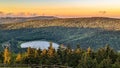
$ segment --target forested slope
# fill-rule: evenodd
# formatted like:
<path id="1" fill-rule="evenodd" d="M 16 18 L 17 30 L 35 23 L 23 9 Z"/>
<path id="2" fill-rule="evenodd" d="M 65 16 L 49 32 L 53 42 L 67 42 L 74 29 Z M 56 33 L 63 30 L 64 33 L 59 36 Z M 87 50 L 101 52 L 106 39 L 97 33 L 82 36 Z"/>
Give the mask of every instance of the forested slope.
<path id="1" fill-rule="evenodd" d="M 77 27 L 92 28 L 100 28 L 110 30 L 120 30 L 120 26 L 119 28 L 120 24 L 120 19 L 110 18 L 95 17 L 91 17 L 93 18 L 67 18 L 61 19 L 63 18 L 47 19 L 33 20 L 25 21 L 27 22 L 13 23 L 1 25 L 0 26 L 1 29 L 12 29 L 27 28 L 37 28 L 44 27 L 53 26 L 57 26 L 72 27 Z"/>
<path id="2" fill-rule="evenodd" d="M 107 44 L 108 44 L 115 49 L 118 50 L 120 49 L 120 33 L 119 31 L 115 31 L 105 30 L 98 28 L 85 28 L 69 27 L 43 27 L 39 28 L 30 28 L 24 29 L 26 28 L 22 29 L 8 30 L 1 30 L 0 33 L 0 42 L 1 44 L 7 41 L 11 42 L 12 44 L 13 51 L 15 49 L 17 52 L 17 48 L 20 44 L 20 42 L 30 41 L 37 40 L 42 40 L 51 41 L 55 42 L 59 44 L 64 44 L 66 46 L 68 45 L 72 47 L 72 49 L 73 47 L 74 49 L 77 44 L 80 44 L 82 48 L 88 48 L 89 46 L 94 49 L 97 49 L 106 45 Z"/>
<path id="3" fill-rule="evenodd" d="M 59 44 L 64 44 L 65 46 L 70 45 L 68 46 L 72 46 L 72 48 L 75 48 L 75 45 L 80 44 L 82 48 L 88 48 L 89 46 L 95 49 L 105 46 L 106 44 L 110 44 L 110 46 L 117 50 L 119 50 L 120 48 L 120 19 L 110 18 L 94 17 L 90 17 L 92 18 L 61 18 L 45 19 L 41 19 L 33 20 L 33 19 L 29 21 L 17 23 L 1 24 L 0 25 L 0 45 L 2 45 L 2 43 L 7 42 L 9 41 L 11 44 L 14 51 L 18 51 L 19 46 L 21 42 L 37 40 L 42 40 L 51 41 L 55 42 Z"/>

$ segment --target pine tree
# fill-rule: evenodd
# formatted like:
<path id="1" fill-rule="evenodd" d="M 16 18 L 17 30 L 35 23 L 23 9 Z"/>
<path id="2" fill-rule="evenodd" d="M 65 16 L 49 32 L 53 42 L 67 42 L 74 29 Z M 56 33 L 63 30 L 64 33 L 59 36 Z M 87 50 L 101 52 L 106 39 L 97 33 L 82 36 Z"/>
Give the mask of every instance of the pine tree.
<path id="1" fill-rule="evenodd" d="M 112 66 L 112 62 L 110 58 L 108 56 L 108 58 L 103 60 L 99 65 L 99 68 L 111 68 Z"/>
<path id="2" fill-rule="evenodd" d="M 116 52 L 108 45 L 103 49 L 105 49 L 105 53 L 106 59 L 108 56 L 111 60 L 113 64 L 114 63 L 117 57 Z"/>
<path id="3" fill-rule="evenodd" d="M 104 48 L 100 48 L 97 52 L 96 54 L 96 58 L 99 64 L 103 59 L 107 59 L 109 57 L 111 59 L 112 63 L 114 63 L 117 57 L 117 55 L 115 51 L 111 48 L 110 47 L 109 45 L 105 46 Z"/>
<path id="4" fill-rule="evenodd" d="M 40 47 L 37 51 L 39 56 L 40 56 L 42 51 L 41 51 Z"/>
<path id="5" fill-rule="evenodd" d="M 78 68 L 97 68 L 97 64 L 98 66 L 97 61 L 98 60 L 94 59 L 90 58 L 92 57 L 86 57 L 88 56 L 84 57 L 85 58 L 81 59 L 77 67 Z"/>
<path id="6" fill-rule="evenodd" d="M 19 53 L 16 58 L 16 62 L 19 63 L 22 59 L 22 55 Z"/>
<path id="7" fill-rule="evenodd" d="M 48 48 L 48 53 L 47 53 L 49 57 L 53 57 L 54 55 L 55 49 L 53 47 L 52 42 L 50 42 L 50 46 Z"/>
<path id="8" fill-rule="evenodd" d="M 92 51 L 90 47 L 87 49 L 87 54 L 90 55 Z"/>
<path id="9" fill-rule="evenodd" d="M 104 58 L 105 60 L 105 52 L 103 48 L 101 48 L 97 51 L 96 56 L 96 58 L 99 64 Z"/>
<path id="10" fill-rule="evenodd" d="M 47 50 L 45 49 L 43 49 L 41 55 L 43 56 L 47 54 Z"/>
<path id="11" fill-rule="evenodd" d="M 27 57 L 30 57 L 31 53 L 31 48 L 29 46 L 27 49 Z"/>
<path id="12" fill-rule="evenodd" d="M 67 54 L 72 54 L 72 50 L 70 45 L 68 45 L 65 51 Z"/>
<path id="13" fill-rule="evenodd" d="M 36 59 L 39 55 L 37 49 L 36 48 L 34 56 Z"/>
<path id="14" fill-rule="evenodd" d="M 65 64 L 63 63 L 64 59 L 64 49 L 65 51 L 64 45 L 60 45 L 57 50 L 57 56 L 59 65 L 60 64 Z"/>
<path id="15" fill-rule="evenodd" d="M 28 53 L 26 53 L 28 58 L 30 58 L 34 57 L 35 51 L 35 49 L 30 47 L 28 47 L 27 52 Z"/>
<path id="16" fill-rule="evenodd" d="M 77 48 L 73 51 L 75 52 L 71 55 L 71 59 L 72 59 L 74 60 L 70 60 L 71 62 L 71 66 L 74 67 L 72 66 L 77 66 L 79 62 L 80 59 L 81 61 L 82 53 L 82 48 L 81 50 L 80 45 L 77 45 Z M 75 59 L 73 59 L 73 58 L 74 58 Z"/>
<path id="17" fill-rule="evenodd" d="M 11 59 L 10 54 L 8 47 L 7 46 L 4 50 L 4 64 L 9 64 Z"/>
<path id="18" fill-rule="evenodd" d="M 77 45 L 77 48 L 73 51 L 77 54 L 80 54 L 81 52 L 81 50 L 80 45 Z"/>
<path id="19" fill-rule="evenodd" d="M 3 54 L 3 52 L 0 52 L 0 63 L 3 63 L 4 59 Z"/>

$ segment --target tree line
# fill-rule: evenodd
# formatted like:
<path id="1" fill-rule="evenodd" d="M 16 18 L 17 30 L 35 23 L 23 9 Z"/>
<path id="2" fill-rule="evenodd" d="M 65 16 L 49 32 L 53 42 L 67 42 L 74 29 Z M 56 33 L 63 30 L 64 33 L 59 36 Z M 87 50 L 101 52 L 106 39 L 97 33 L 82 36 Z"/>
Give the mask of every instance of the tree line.
<path id="1" fill-rule="evenodd" d="M 29 47 L 26 50 L 26 52 L 22 52 L 18 53 L 17 54 L 10 51 L 8 47 L 5 48 L 3 52 L 0 52 L 0 63 L 7 64 L 37 64 L 54 65 L 60 65 L 69 66 L 75 68 L 120 68 L 120 53 L 118 52 L 117 52 L 107 45 L 106 46 L 95 51 L 89 47 L 87 49 L 83 49 L 79 46 L 81 45 L 77 45 L 76 49 L 72 49 L 70 46 L 66 47 L 65 47 L 62 45 L 61 44 L 57 50 L 56 51 L 52 45 L 52 43 L 50 43 L 50 47 L 49 45 L 48 49 L 37 49 Z"/>

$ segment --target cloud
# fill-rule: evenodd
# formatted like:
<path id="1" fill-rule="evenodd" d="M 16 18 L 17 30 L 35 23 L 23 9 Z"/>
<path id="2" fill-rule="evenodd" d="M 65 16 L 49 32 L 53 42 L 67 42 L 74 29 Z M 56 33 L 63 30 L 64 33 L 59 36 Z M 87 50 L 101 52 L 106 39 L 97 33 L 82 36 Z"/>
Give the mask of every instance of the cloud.
<path id="1" fill-rule="evenodd" d="M 35 13 L 33 13 L 29 16 L 37 16 L 37 14 Z"/>
<path id="2" fill-rule="evenodd" d="M 99 11 L 100 14 L 106 14 L 108 12 L 106 11 Z"/>
<path id="3" fill-rule="evenodd" d="M 18 16 L 25 16 L 25 13 L 23 12 L 21 12 L 16 15 Z"/>
<path id="4" fill-rule="evenodd" d="M 16 15 L 13 13 L 6 13 L 5 16 L 10 17 L 14 17 Z"/>
<path id="5" fill-rule="evenodd" d="M 37 16 L 39 14 L 35 13 L 29 13 L 21 12 L 16 15 L 21 16 Z"/>
<path id="6" fill-rule="evenodd" d="M 4 14 L 4 12 L 0 11 L 0 14 Z"/>
<path id="7" fill-rule="evenodd" d="M 8 15 L 13 15 L 13 13 L 8 13 L 5 15 L 10 16 Z"/>
<path id="8" fill-rule="evenodd" d="M 4 15 L 4 12 L 0 11 L 0 17 L 4 17 L 5 13 Z"/>
<path id="9" fill-rule="evenodd" d="M 25 17 L 30 16 L 38 16 L 38 14 L 36 13 L 24 13 L 26 12 L 15 13 L 17 14 L 10 12 L 7 13 L 0 11 L 0 17 L 22 17 L 27 16 Z"/>

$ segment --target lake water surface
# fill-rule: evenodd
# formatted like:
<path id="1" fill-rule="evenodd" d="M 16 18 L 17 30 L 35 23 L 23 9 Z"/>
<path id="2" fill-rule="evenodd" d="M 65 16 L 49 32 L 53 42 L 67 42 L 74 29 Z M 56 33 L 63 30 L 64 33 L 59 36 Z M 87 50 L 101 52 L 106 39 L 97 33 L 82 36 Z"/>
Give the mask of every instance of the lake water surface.
<path id="1" fill-rule="evenodd" d="M 50 47 L 50 42 L 46 41 L 30 41 L 28 42 L 23 43 L 19 46 L 21 46 L 21 48 L 28 48 L 26 47 L 37 48 L 38 49 L 39 48 L 43 50 L 44 49 L 48 49 L 49 45 Z M 58 44 L 53 42 L 52 44 L 55 49 L 58 49 L 59 45 Z"/>

